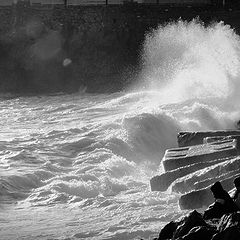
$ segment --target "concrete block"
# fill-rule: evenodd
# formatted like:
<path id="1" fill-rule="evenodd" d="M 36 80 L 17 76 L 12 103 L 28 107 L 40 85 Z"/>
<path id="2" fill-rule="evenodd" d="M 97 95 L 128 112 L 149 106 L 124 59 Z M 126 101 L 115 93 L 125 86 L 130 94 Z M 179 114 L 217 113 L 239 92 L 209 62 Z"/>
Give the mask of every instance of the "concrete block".
<path id="1" fill-rule="evenodd" d="M 216 164 L 210 167 L 191 173 L 186 176 L 177 179 L 172 185 L 172 191 L 176 192 L 183 193 L 191 191 L 198 188 L 195 187 L 197 183 L 206 180 L 210 180 L 211 178 L 211 181 L 209 181 L 209 185 L 214 182 L 222 175 L 223 179 L 229 177 L 227 174 L 236 170 L 240 171 L 240 158 L 238 157 L 237 157 L 233 159 L 229 159 L 221 163 Z M 236 175 L 239 172 L 235 172 Z M 205 187 L 208 186 L 207 183 Z"/>
<path id="2" fill-rule="evenodd" d="M 214 200 L 214 198 L 209 188 L 205 188 L 207 189 L 196 190 L 198 191 L 193 191 L 189 193 L 182 195 L 179 200 L 179 206 L 181 210 L 194 209 L 196 209 L 206 207 L 210 205 Z"/>
<path id="3" fill-rule="evenodd" d="M 199 132 L 180 132 L 177 137 L 178 142 L 178 146 L 181 147 L 191 146 L 201 144 L 203 143 L 203 139 L 207 137 L 226 136 L 240 135 L 240 130 L 233 130 L 229 131 L 217 131 Z"/>
<path id="4" fill-rule="evenodd" d="M 194 183 L 194 189 L 196 190 L 208 187 L 208 186 L 213 185 L 216 181 L 220 181 L 221 182 L 225 180 L 226 179 L 232 178 L 231 179 L 233 184 L 233 180 L 240 174 L 240 170 L 239 169 L 235 169 L 237 170 L 230 171 L 226 173 L 222 174 L 218 175 L 220 176 L 205 179 L 202 181 L 201 181 Z"/>
<path id="5" fill-rule="evenodd" d="M 166 191 L 171 184 L 176 180 L 194 172 L 199 171 L 197 170 L 203 169 L 212 165 L 218 164 L 219 163 L 225 161 L 225 159 L 218 159 L 220 160 L 216 160 L 208 162 L 202 162 L 190 165 L 191 166 L 186 166 L 170 171 L 164 173 L 160 175 L 154 176 L 150 181 L 151 190 L 154 191 Z"/>
<path id="6" fill-rule="evenodd" d="M 228 140 L 215 142 L 208 144 L 204 144 L 173 149 L 167 150 L 163 158 L 163 164 L 165 171 L 170 171 L 182 167 L 202 162 L 207 162 L 219 159 L 222 159 L 237 156 L 239 153 L 236 139 L 230 139 Z"/>
<path id="7" fill-rule="evenodd" d="M 219 141 L 223 141 L 231 139 L 236 139 L 239 144 L 240 142 L 240 135 L 234 135 L 230 136 L 219 136 L 211 137 L 207 137 L 203 139 L 203 144 L 205 144 Z"/>

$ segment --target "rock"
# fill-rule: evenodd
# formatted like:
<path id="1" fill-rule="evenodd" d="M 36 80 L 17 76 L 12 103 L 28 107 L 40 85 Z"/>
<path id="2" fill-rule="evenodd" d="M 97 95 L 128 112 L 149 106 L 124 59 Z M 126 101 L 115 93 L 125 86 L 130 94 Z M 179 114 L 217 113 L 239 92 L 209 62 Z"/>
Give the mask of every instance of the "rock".
<path id="1" fill-rule="evenodd" d="M 240 231 L 238 227 L 232 227 L 228 228 L 222 232 L 220 233 L 215 234 L 211 240 L 239 240 L 240 238 Z"/>
<path id="2" fill-rule="evenodd" d="M 229 178 L 228 173 L 236 170 L 235 174 L 233 175 L 236 176 L 239 172 L 240 171 L 236 171 L 240 168 L 240 157 L 235 157 L 237 158 L 229 159 L 225 159 L 225 161 L 221 163 L 216 164 L 210 167 L 204 168 L 206 169 L 196 171 L 183 177 L 176 180 L 172 185 L 172 191 L 177 192 L 183 193 L 188 192 L 193 190 L 197 190 L 197 183 L 208 179 L 209 185 L 206 184 L 203 188 L 207 187 L 216 181 L 216 179 L 222 176 L 222 181 L 224 182 L 224 180 Z M 233 180 L 230 180 L 223 184 L 224 188 L 228 187 L 227 191 L 231 189 L 233 186 L 233 182 L 230 182 Z M 226 175 L 225 177 L 223 176 Z"/>
<path id="3" fill-rule="evenodd" d="M 240 212 L 233 212 L 235 213 L 227 214 L 226 214 L 222 216 L 220 221 L 217 227 L 217 229 L 219 232 L 223 232 L 225 230 L 230 227 L 236 226 L 236 227 L 240 228 Z"/>
<path id="4" fill-rule="evenodd" d="M 189 213 L 189 215 L 184 218 L 183 219 L 179 224 L 174 234 L 174 239 L 176 239 L 183 236 L 187 235 L 191 229 L 197 226 L 206 226 L 207 228 L 207 224 L 204 220 L 201 214 L 194 210 L 193 212 Z"/>
<path id="5" fill-rule="evenodd" d="M 219 136 L 211 137 L 207 137 L 203 139 L 203 144 L 211 143 L 221 141 L 223 141 L 231 139 L 236 139 L 239 144 L 240 142 L 240 135 L 231 135 L 233 136 L 229 135 L 231 136 Z M 239 150 L 239 145 L 238 148 Z"/>
<path id="6" fill-rule="evenodd" d="M 225 190 L 227 188 L 230 190 L 233 186 L 233 182 L 236 177 L 239 176 L 239 169 L 235 169 L 237 170 L 230 171 L 226 173 L 221 174 L 218 176 L 211 178 L 204 179 L 199 181 L 194 184 L 195 190 L 205 188 L 211 185 L 215 182 L 217 181 L 221 181 L 225 187 L 224 186 Z M 227 180 L 228 182 L 228 183 L 226 182 Z M 227 186 L 227 187 L 225 186 L 226 184 Z M 229 188 L 228 186 L 229 184 Z"/>
<path id="7" fill-rule="evenodd" d="M 181 196 L 179 200 L 179 205 L 181 209 L 196 209 L 204 207 L 209 205 L 214 202 L 214 199 L 210 189 L 211 184 L 206 188 L 198 190 L 194 190 Z M 237 174 L 227 178 L 220 182 L 225 190 L 229 192 L 230 191 L 234 188 L 233 183 L 234 179 L 240 175 L 238 174 Z"/>
<path id="8" fill-rule="evenodd" d="M 222 159 L 230 157 L 237 156 L 239 152 L 238 150 L 237 141 L 234 139 L 230 139 L 228 140 L 215 142 L 208 144 L 203 144 L 199 145 L 180 148 L 172 149 L 167 150 L 163 158 L 163 164 L 165 171 L 169 171 L 182 167 L 189 165 L 190 165 L 201 162 L 207 162 L 219 159 Z"/>
<path id="9" fill-rule="evenodd" d="M 203 143 L 203 139 L 207 137 L 224 136 L 229 136 L 240 135 L 240 131 L 236 130 L 233 130 L 229 131 L 218 131 L 200 132 L 180 132 L 178 135 L 178 146 L 180 147 L 184 147 L 189 146 L 198 145 Z"/>
<path id="10" fill-rule="evenodd" d="M 158 239 L 159 240 L 165 240 L 170 239 L 174 236 L 173 235 L 177 228 L 178 223 L 177 223 L 173 221 L 170 222 L 166 225 L 165 226 L 160 232 Z"/>
<path id="11" fill-rule="evenodd" d="M 216 231 L 214 228 L 212 228 L 204 226 L 198 226 L 191 229 L 188 234 L 187 234 L 181 238 L 177 238 L 177 240 L 207 240 L 211 240 L 213 235 L 217 232 Z"/>
<path id="12" fill-rule="evenodd" d="M 210 205 L 214 200 L 213 196 L 209 188 L 205 188 L 207 189 L 204 189 L 193 191 L 189 193 L 182 195 L 179 200 L 179 205 L 180 209 L 195 209 L 202 208 L 202 207 Z"/>
<path id="13" fill-rule="evenodd" d="M 202 234 L 203 237 L 203 233 L 205 230 L 205 234 L 207 232 L 206 228 L 212 229 L 204 220 L 201 214 L 194 210 L 185 217 L 180 220 L 181 221 L 174 222 L 172 221 L 165 226 L 161 231 L 159 235 L 158 240 L 177 239 L 182 239 L 182 237 L 189 234 L 190 232 L 193 236 L 196 231 Z M 204 231 L 203 229 L 199 230 L 196 229 L 194 230 L 195 227 L 204 227 Z"/>
<path id="14" fill-rule="evenodd" d="M 196 171 L 224 161 L 226 160 L 220 159 L 221 160 L 216 160 L 208 162 L 202 162 L 186 166 L 173 170 L 166 172 L 160 175 L 155 176 L 150 180 L 151 190 L 154 191 L 166 191 L 171 184 L 172 183 L 176 180 L 194 172 L 196 172 Z"/>
<path id="15" fill-rule="evenodd" d="M 223 216 L 222 217 L 217 227 L 217 229 L 218 233 L 213 236 L 212 240 L 239 240 L 240 238 L 240 212 L 234 212 L 236 213 L 226 214 Z"/>
<path id="16" fill-rule="evenodd" d="M 203 144 L 211 143 L 214 142 L 227 140 L 233 136 L 215 136 L 213 137 L 207 137 L 203 139 Z"/>

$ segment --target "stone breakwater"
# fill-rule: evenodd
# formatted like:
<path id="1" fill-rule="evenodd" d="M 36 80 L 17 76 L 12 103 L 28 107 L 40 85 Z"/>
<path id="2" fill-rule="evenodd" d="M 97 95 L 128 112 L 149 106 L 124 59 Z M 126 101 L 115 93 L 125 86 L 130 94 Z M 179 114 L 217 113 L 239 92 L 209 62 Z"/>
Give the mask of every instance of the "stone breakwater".
<path id="1" fill-rule="evenodd" d="M 173 192 L 177 192 L 182 194 L 179 200 L 179 205 L 181 209 L 196 209 L 205 208 L 215 201 L 210 189 L 213 183 L 220 181 L 224 189 L 231 193 L 234 188 L 234 179 L 240 176 L 240 150 L 239 146 L 240 138 L 240 131 L 234 130 L 232 131 L 193 132 L 182 132 L 178 134 L 178 144 L 179 148 L 171 149 L 167 150 L 162 160 L 162 164 L 164 172 L 152 178 L 150 182 L 152 191 L 165 191 L 169 189 Z M 220 219 L 216 220 L 212 219 L 208 222 L 204 220 L 201 214 L 195 210 L 179 221 L 168 223 L 160 232 L 158 240 L 171 239 L 207 239 L 211 240 L 224 239 L 240 239 L 240 213 L 236 213 L 225 215 Z"/>
<path id="2" fill-rule="evenodd" d="M 66 8 L 56 6 L 51 9 L 38 9 L 20 5 L 13 8 L 0 8 L 0 92 L 24 93 L 65 92 L 85 91 L 90 92 L 112 92 L 121 90 L 132 84 L 137 78 L 142 66 L 141 52 L 146 33 L 161 24 L 180 18 L 190 20 L 198 16 L 206 24 L 214 20 L 222 20 L 239 30 L 238 11 L 231 12 L 214 9 L 208 6 L 189 8 L 172 8 L 168 6 L 153 6 L 135 5 L 84 7 L 77 6 Z"/>

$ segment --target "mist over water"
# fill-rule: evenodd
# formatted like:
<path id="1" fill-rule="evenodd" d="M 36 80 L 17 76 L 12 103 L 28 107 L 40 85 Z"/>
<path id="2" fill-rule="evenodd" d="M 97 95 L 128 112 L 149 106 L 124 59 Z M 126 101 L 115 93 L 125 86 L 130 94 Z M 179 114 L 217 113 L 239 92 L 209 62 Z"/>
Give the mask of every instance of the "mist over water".
<path id="1" fill-rule="evenodd" d="M 183 215 L 178 206 L 178 194 L 168 191 L 163 193 L 150 191 L 149 181 L 151 177 L 161 171 L 161 159 L 166 149 L 177 146 L 176 137 L 179 130 L 202 130 L 235 129 L 240 116 L 238 107 L 239 69 L 239 36 L 228 26 L 221 23 L 215 23 L 207 27 L 198 21 L 186 22 L 180 21 L 161 26 L 147 35 L 143 50 L 143 67 L 138 85 L 133 91 L 101 95 L 81 94 L 51 96 L 25 97 L 0 101 L 0 108 L 0 158 L 0 179 L 1 235 L 6 239 L 133 239 L 152 236 L 156 237 L 162 225 Z"/>

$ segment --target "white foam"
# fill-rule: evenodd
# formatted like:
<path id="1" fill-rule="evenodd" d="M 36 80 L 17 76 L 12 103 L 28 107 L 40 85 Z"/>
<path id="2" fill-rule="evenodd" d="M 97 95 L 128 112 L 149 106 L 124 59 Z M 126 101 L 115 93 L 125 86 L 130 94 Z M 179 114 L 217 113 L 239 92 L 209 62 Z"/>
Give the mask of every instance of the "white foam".
<path id="1" fill-rule="evenodd" d="M 213 24 L 207 27 L 196 20 L 189 22 L 185 22 L 181 20 L 177 22 L 170 23 L 165 26 L 161 26 L 147 35 L 143 52 L 144 68 L 142 74 L 145 86 L 151 89 L 159 89 L 161 96 L 163 102 L 176 102 L 195 98 L 218 97 L 224 98 L 228 97 L 235 92 L 236 86 L 239 88 L 239 73 L 240 65 L 239 54 L 240 44 L 239 37 L 230 26 L 222 24 L 222 22 Z"/>

